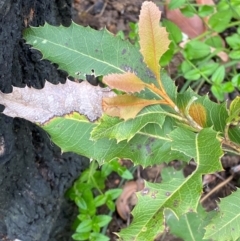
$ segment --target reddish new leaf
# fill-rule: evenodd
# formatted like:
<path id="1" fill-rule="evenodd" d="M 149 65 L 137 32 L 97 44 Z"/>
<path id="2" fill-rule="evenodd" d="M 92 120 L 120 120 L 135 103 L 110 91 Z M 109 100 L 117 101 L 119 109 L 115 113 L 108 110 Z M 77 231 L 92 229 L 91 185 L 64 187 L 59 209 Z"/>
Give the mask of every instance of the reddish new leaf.
<path id="1" fill-rule="evenodd" d="M 204 106 L 199 103 L 194 103 L 190 106 L 189 110 L 189 114 L 192 118 L 199 126 L 204 127 L 206 124 L 206 118 L 207 120 L 206 114 L 206 110 Z"/>
<path id="2" fill-rule="evenodd" d="M 103 111 L 107 114 L 111 116 L 123 118 L 125 120 L 133 118 L 145 107 L 150 105 L 157 104 L 166 104 L 164 100 L 152 100 L 142 99 L 135 96 L 127 95 L 121 95 L 111 98 L 103 98 L 102 107 L 103 105 Z"/>
<path id="3" fill-rule="evenodd" d="M 158 7 L 152 2 L 144 2 L 140 13 L 139 22 L 139 26 L 140 50 L 144 58 L 144 61 L 147 65 L 152 71 L 155 75 L 158 80 L 160 79 L 160 68 L 159 61 L 161 57 L 168 49 L 170 42 L 168 38 L 168 34 L 165 29 L 159 25 L 161 14 Z"/>
<path id="4" fill-rule="evenodd" d="M 135 92 L 139 92 L 144 89 L 145 85 L 144 82 L 135 75 L 134 73 L 128 72 L 129 73 L 119 74 L 111 74 L 103 77 L 103 82 L 113 89 L 117 89 L 125 92 L 129 92 L 133 93 Z"/>

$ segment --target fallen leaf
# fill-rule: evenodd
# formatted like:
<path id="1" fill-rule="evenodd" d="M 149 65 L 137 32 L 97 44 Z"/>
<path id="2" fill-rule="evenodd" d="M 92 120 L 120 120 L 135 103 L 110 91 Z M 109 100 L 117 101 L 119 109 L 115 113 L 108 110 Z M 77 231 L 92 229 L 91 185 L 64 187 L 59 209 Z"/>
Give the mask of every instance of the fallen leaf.
<path id="1" fill-rule="evenodd" d="M 121 95 L 111 98 L 103 98 L 102 107 L 103 105 L 103 110 L 106 114 L 110 116 L 123 118 L 125 120 L 133 118 L 145 107 L 150 105 L 159 104 L 163 104 L 166 102 L 163 100 L 154 100 L 142 99 L 135 96 L 129 95 Z"/>
<path id="2" fill-rule="evenodd" d="M 103 77 L 103 83 L 107 84 L 110 88 L 121 90 L 121 91 L 134 93 L 135 92 L 139 92 L 145 88 L 145 83 L 134 74 L 135 73 L 127 72 L 129 73 L 119 74 L 111 74 Z"/>
<path id="3" fill-rule="evenodd" d="M 116 96 L 109 88 L 104 88 L 93 86 L 86 81 L 78 83 L 67 80 L 65 84 L 60 84 L 56 85 L 46 82 L 44 89 L 36 89 L 27 87 L 21 88 L 13 87 L 12 93 L 7 94 L 0 92 L 0 104 L 5 106 L 3 113 L 9 116 L 23 118 L 32 122 L 42 124 L 56 116 L 62 116 L 75 111 L 83 115 L 87 116 L 90 121 L 93 121 L 99 118 L 102 114 L 102 98 L 107 97 Z"/>
<path id="4" fill-rule="evenodd" d="M 135 192 L 140 191 L 144 188 L 144 181 L 141 179 L 139 179 L 135 181 L 130 181 L 128 182 L 124 185 L 122 194 L 119 196 L 116 202 L 116 206 L 118 213 L 123 220 L 127 220 L 129 218 L 131 210 L 131 206 L 132 207 L 136 204 L 137 200 L 137 198 L 135 194 Z"/>

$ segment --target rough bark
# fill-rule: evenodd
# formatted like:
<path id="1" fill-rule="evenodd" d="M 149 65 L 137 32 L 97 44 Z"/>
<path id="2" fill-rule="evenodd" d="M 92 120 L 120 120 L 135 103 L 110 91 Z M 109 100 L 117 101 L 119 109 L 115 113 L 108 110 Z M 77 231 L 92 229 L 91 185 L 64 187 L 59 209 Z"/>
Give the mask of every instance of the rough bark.
<path id="1" fill-rule="evenodd" d="M 13 240 L 18 239 L 24 241 L 60 241 L 71 240 L 70 224 L 73 219 L 73 208 L 64 197 L 64 193 L 72 184 L 74 180 L 88 164 L 88 159 L 69 153 L 61 154 L 60 149 L 51 142 L 47 134 L 38 127 L 22 119 L 13 119 L 0 113 L 0 240 Z M 46 79 L 52 83 L 65 82 L 66 73 L 57 70 L 55 66 L 44 60 L 40 61 L 41 57 L 40 53 L 29 48 L 22 39 L 22 30 L 29 24 L 35 26 L 43 25 L 45 21 L 54 25 L 62 24 L 66 26 L 71 23 L 71 0 L 0 0 L 0 90 L 5 93 L 11 93 L 12 86 L 23 87 L 27 85 L 36 88 L 43 88 Z"/>

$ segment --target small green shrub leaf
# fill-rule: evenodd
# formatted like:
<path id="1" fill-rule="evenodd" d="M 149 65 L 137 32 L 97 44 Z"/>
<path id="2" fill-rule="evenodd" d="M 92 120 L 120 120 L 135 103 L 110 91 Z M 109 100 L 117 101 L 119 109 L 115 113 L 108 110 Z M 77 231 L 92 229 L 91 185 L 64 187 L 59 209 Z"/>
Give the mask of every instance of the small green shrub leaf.
<path id="1" fill-rule="evenodd" d="M 90 218 L 89 220 L 85 220 L 80 223 L 76 230 L 76 232 L 83 233 L 84 233 L 88 232 L 92 230 L 92 221 Z"/>
<path id="2" fill-rule="evenodd" d="M 168 8 L 172 10 L 178 8 L 179 8 L 185 4 L 186 2 L 186 0 L 171 0 L 168 4 Z"/>
<path id="3" fill-rule="evenodd" d="M 210 54 L 210 47 L 206 44 L 200 41 L 196 40 L 192 40 L 185 45 L 184 52 L 187 58 L 190 60 L 202 58 Z"/>
<path id="4" fill-rule="evenodd" d="M 228 27 L 228 23 L 229 23 L 232 17 L 232 11 L 226 10 L 221 10 L 223 11 L 218 11 L 210 17 L 209 21 L 208 22 L 211 28 L 217 32 L 222 32 Z"/>
<path id="5" fill-rule="evenodd" d="M 229 113 L 230 111 L 228 121 L 229 123 L 233 121 L 239 121 L 240 119 L 240 97 L 238 96 L 231 102 L 229 110 Z"/>
<path id="6" fill-rule="evenodd" d="M 229 53 L 229 57 L 232 59 L 240 59 L 240 50 L 234 50 Z"/>
<path id="7" fill-rule="evenodd" d="M 72 235 L 72 237 L 74 240 L 81 241 L 88 240 L 90 235 L 90 232 L 86 232 L 88 233 L 76 233 Z"/>
<path id="8" fill-rule="evenodd" d="M 214 84 L 218 85 L 222 83 L 225 77 L 225 68 L 224 66 L 220 66 L 220 68 L 219 66 L 215 72 L 214 72 L 212 76 L 212 80 Z"/>
<path id="9" fill-rule="evenodd" d="M 206 5 L 200 5 L 198 10 L 198 14 L 200 17 L 204 17 L 208 16 L 214 12 L 214 6 Z"/>
<path id="10" fill-rule="evenodd" d="M 112 217 L 107 215 L 98 215 L 93 218 L 93 222 L 98 224 L 100 226 L 98 227 L 103 227 L 107 225 L 112 219 Z"/>

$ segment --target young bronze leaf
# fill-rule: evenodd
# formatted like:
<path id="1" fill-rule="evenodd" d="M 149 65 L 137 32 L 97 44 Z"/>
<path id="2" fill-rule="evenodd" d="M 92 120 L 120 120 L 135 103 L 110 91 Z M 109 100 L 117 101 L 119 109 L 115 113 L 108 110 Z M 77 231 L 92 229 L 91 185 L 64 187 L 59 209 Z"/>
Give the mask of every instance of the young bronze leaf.
<path id="1" fill-rule="evenodd" d="M 139 92 L 144 89 L 145 85 L 144 82 L 140 79 L 133 73 L 129 72 L 122 74 L 111 74 L 103 77 L 103 82 L 113 89 L 117 89 L 125 92 L 129 92 L 133 93 L 135 92 Z"/>
<path id="2" fill-rule="evenodd" d="M 194 103 L 190 106 L 189 110 L 189 114 L 192 118 L 199 126 L 203 127 L 205 126 L 207 117 L 206 116 L 206 111 L 204 107 L 204 106 L 199 103 Z"/>
<path id="3" fill-rule="evenodd" d="M 123 118 L 125 120 L 133 118 L 145 107 L 150 105 L 159 104 L 165 104 L 164 100 L 152 100 L 142 99 L 135 96 L 127 95 L 121 95 L 111 98 L 103 98 L 103 102 L 102 103 L 103 107 L 103 111 L 107 114 L 111 116 Z"/>
<path id="4" fill-rule="evenodd" d="M 144 61 L 147 65 L 153 72 L 158 80 L 160 79 L 160 68 L 159 61 L 161 57 L 168 49 L 170 42 L 168 38 L 168 34 L 164 28 L 159 26 L 160 16 L 161 18 L 161 13 L 156 5 L 152 2 L 144 2 L 140 13 L 139 22 L 139 26 L 140 50 L 144 58 Z"/>

